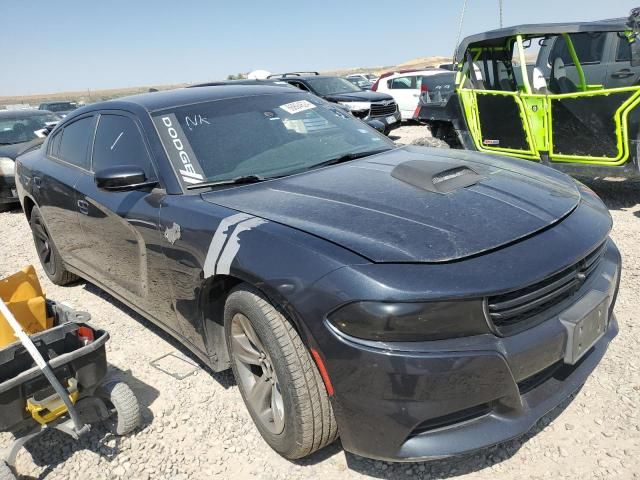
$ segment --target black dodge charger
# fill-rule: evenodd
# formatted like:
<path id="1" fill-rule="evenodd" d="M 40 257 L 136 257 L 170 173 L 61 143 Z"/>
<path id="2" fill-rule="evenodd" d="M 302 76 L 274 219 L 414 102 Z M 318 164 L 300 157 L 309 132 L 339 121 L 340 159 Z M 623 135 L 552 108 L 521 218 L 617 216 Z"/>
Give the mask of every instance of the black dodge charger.
<path id="1" fill-rule="evenodd" d="M 304 457 L 340 437 L 345 450 L 369 457 L 402 461 L 450 456 L 495 444 L 526 432 L 543 416 L 578 389 L 597 365 L 618 329 L 613 311 L 620 275 L 620 254 L 609 236 L 612 221 L 605 206 L 591 190 L 562 174 L 534 164 L 469 152 L 398 146 L 324 99 L 306 93 L 277 87 L 237 85 L 158 92 L 95 104 L 73 112 L 51 132 L 42 148 L 21 157 L 17 164 L 18 190 L 43 267 L 54 284 L 66 284 L 80 277 L 96 284 L 173 335 L 215 371 L 232 368 L 248 410 L 267 443 L 286 458 Z"/>

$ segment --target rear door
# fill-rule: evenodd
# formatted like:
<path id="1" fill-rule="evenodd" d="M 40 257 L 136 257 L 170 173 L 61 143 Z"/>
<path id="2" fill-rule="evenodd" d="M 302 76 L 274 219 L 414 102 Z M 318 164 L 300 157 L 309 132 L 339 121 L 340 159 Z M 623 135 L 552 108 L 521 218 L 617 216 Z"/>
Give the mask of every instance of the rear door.
<path id="1" fill-rule="evenodd" d="M 89 167 L 89 149 L 95 123 L 95 116 L 90 114 L 73 121 L 55 132 L 48 142 L 46 154 L 48 161 L 41 162 L 41 167 L 31 178 L 33 194 L 44 219 L 46 227 L 58 250 L 66 263 L 79 267 L 81 251 L 86 247 L 86 240 L 80 228 L 76 202 L 76 185 L 80 177 Z"/>
<path id="2" fill-rule="evenodd" d="M 175 315 L 172 309 L 172 290 L 169 284 L 170 277 L 164 269 L 165 261 L 161 245 L 163 237 L 158 227 L 160 203 L 166 194 L 163 189 L 150 187 L 127 191 L 107 191 L 96 188 L 95 173 L 106 168 L 120 166 L 136 166 L 144 169 L 148 180 L 158 179 L 150 154 L 148 143 L 135 117 L 125 112 L 109 112 L 99 115 L 93 144 L 91 170 L 82 175 L 77 184 L 80 223 L 91 247 L 83 252 L 83 260 L 90 275 L 106 288 L 157 319 L 167 326 L 177 331 Z"/>
<path id="3" fill-rule="evenodd" d="M 420 94 L 420 84 L 423 76 L 413 75 L 405 75 L 396 77 L 386 80 L 389 94 L 392 95 L 398 105 L 403 120 L 407 120 L 412 119 L 418 103 Z"/>
<path id="4" fill-rule="evenodd" d="M 638 84 L 640 80 L 640 66 L 631 66 L 631 49 L 628 40 L 624 37 L 619 36 L 615 33 L 610 33 L 611 39 L 610 57 L 611 61 L 609 62 L 605 86 L 607 88 L 616 88 L 633 86 Z"/>

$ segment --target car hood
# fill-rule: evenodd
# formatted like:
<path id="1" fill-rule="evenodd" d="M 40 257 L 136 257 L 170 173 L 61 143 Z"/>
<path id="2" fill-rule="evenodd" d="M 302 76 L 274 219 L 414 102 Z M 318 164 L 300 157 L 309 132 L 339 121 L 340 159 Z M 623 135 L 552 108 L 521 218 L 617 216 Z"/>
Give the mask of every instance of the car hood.
<path id="1" fill-rule="evenodd" d="M 327 95 L 324 96 L 325 99 L 332 102 L 362 101 L 377 102 L 382 101 L 393 100 L 393 97 L 387 94 L 381 93 L 366 90 L 362 90 L 364 91 Z"/>
<path id="2" fill-rule="evenodd" d="M 40 138 L 37 138 L 27 142 L 25 142 L 7 145 L 0 145 L 0 157 L 6 157 L 10 158 L 14 160 L 20 155 L 24 153 L 34 147 L 38 146 L 43 143 L 44 139 Z"/>
<path id="3" fill-rule="evenodd" d="M 536 233 L 560 221 L 579 204 L 580 194 L 574 181 L 568 177 L 552 170 L 522 161 L 488 157 L 477 153 L 408 146 L 373 156 L 280 179 L 204 193 L 203 200 L 296 228 L 332 242 L 375 262 L 443 262 L 461 259 L 503 246 Z M 452 190 L 445 194 L 410 184 L 413 178 L 398 179 L 396 173 L 400 164 L 426 166 L 451 184 Z M 446 172 L 458 172 L 471 169 L 476 175 L 472 185 L 453 188 L 460 178 Z"/>

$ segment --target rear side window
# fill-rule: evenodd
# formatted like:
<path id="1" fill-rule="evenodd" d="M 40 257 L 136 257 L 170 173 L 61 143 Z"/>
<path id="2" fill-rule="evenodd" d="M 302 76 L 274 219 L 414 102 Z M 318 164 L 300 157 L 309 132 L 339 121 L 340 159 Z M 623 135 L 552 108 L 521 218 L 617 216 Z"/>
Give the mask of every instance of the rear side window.
<path id="1" fill-rule="evenodd" d="M 606 34 L 597 32 L 595 33 L 580 33 L 568 34 L 571 40 L 575 49 L 577 57 L 581 64 L 590 64 L 599 63 L 602 59 L 603 52 L 606 36 Z M 558 36 L 555 41 L 549 57 L 550 66 L 555 58 L 560 57 L 565 65 L 575 65 L 564 37 Z"/>
<path id="2" fill-rule="evenodd" d="M 99 119 L 93 151 L 93 172 L 115 166 L 136 166 L 142 168 L 150 179 L 156 177 L 141 133 L 134 121 L 128 117 L 119 115 L 103 114 Z"/>
<path id="3" fill-rule="evenodd" d="M 62 132 L 59 149 L 56 157 L 64 161 L 85 169 L 89 169 L 88 154 L 88 149 L 93 130 L 94 117 L 85 117 L 70 124 L 64 127 Z"/>
<path id="4" fill-rule="evenodd" d="M 399 77 L 392 79 L 388 81 L 388 87 L 391 89 L 416 89 L 416 76 L 407 76 L 403 77 Z"/>
<path id="5" fill-rule="evenodd" d="M 62 137 L 62 132 L 58 131 L 51 139 L 49 142 L 49 149 L 48 154 L 54 157 L 59 157 L 59 153 L 60 145 Z"/>

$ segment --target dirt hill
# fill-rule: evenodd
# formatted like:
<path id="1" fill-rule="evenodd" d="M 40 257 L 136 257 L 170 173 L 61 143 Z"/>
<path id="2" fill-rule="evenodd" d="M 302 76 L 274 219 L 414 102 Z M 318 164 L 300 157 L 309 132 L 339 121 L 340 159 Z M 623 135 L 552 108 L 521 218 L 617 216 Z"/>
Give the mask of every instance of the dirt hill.
<path id="1" fill-rule="evenodd" d="M 88 103 L 116 98 L 124 96 L 147 92 L 151 88 L 162 90 L 184 87 L 186 84 L 174 84 L 172 85 L 158 85 L 115 89 L 97 90 L 75 91 L 17 96 L 0 96 L 0 109 L 4 105 L 26 104 L 34 106 L 46 101 L 67 100 Z M 396 65 L 347 68 L 321 72 L 325 74 L 342 76 L 354 73 L 361 73 L 365 72 L 379 74 L 386 71 L 401 69 L 420 68 L 451 62 L 450 58 L 439 56 L 431 57 L 418 57 Z"/>

